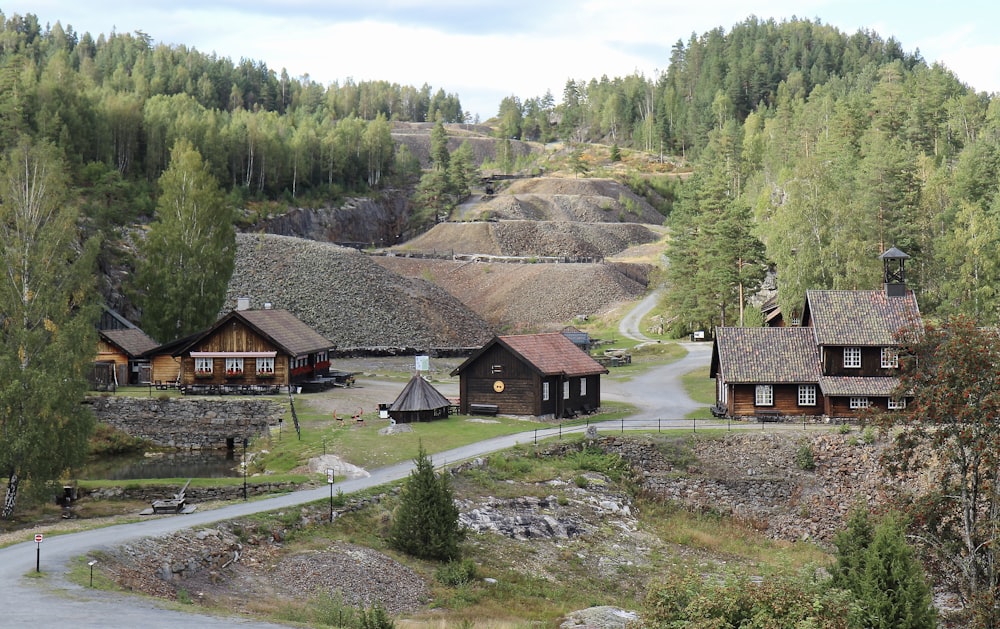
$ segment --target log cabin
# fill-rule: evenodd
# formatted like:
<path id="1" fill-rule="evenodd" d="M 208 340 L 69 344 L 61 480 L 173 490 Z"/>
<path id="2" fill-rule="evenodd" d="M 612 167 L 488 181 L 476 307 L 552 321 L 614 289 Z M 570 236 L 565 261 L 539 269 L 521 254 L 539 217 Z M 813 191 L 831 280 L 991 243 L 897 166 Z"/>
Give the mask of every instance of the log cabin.
<path id="1" fill-rule="evenodd" d="M 115 372 L 115 383 L 120 386 L 146 384 L 150 383 L 150 363 L 145 354 L 159 345 L 140 329 L 134 326 L 130 328 L 98 330 L 99 335 L 96 362 L 112 365 Z"/>
<path id="2" fill-rule="evenodd" d="M 733 328 L 721 327 L 716 329 L 709 376 L 716 380 L 715 415 L 740 418 L 777 419 L 783 416 L 807 416 L 843 419 L 856 418 L 868 407 L 895 410 L 905 407 L 908 398 L 897 396 L 898 379 L 895 374 L 898 367 L 896 335 L 902 328 L 920 324 L 920 315 L 914 293 L 905 287 L 903 264 L 910 257 L 894 247 L 880 256 L 884 263 L 884 285 L 882 290 L 808 290 L 800 327 Z"/>
<path id="3" fill-rule="evenodd" d="M 460 412 L 464 414 L 482 413 L 561 418 L 595 411 L 600 405 L 600 375 L 608 373 L 607 369 L 583 351 L 562 333 L 496 336 L 450 373 L 460 377 Z"/>
<path id="4" fill-rule="evenodd" d="M 291 386 L 329 376 L 331 342 L 286 310 L 266 308 L 257 310 L 238 308 L 225 315 L 206 331 L 195 335 L 184 343 L 176 343 L 171 355 L 180 362 L 180 387 L 222 386 L 226 387 Z"/>

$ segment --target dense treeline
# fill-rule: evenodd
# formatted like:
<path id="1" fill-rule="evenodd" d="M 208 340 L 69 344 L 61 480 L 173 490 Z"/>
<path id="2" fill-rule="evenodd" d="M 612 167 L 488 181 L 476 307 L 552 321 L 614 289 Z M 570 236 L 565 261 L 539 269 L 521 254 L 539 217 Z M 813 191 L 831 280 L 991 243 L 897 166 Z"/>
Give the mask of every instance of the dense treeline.
<path id="1" fill-rule="evenodd" d="M 872 288 L 882 284 L 880 253 L 894 245 L 911 256 L 907 279 L 927 317 L 966 313 L 985 326 L 1000 324 L 1000 263 L 994 253 L 1000 245 L 1000 117 L 994 98 L 969 89 L 944 67 L 929 65 L 868 33 L 834 39 L 830 28 L 798 21 L 776 25 L 749 20 L 726 35 L 713 31 L 679 55 L 686 67 L 693 55 L 714 72 L 688 83 L 672 62 L 667 83 L 691 85 L 689 108 L 668 136 L 677 148 L 694 148 L 694 174 L 684 185 L 670 221 L 675 235 L 670 248 L 671 299 L 679 317 L 676 331 L 744 323 L 743 310 L 769 264 L 777 271 L 781 310 L 794 318 L 801 310 L 806 290 Z M 760 71 L 762 90 L 755 87 L 746 55 L 735 55 L 744 65 L 725 63 L 722 51 L 747 50 L 762 59 L 781 60 L 776 73 Z M 720 56 L 707 58 L 708 50 L 718 51 Z"/>
<path id="2" fill-rule="evenodd" d="M 908 70 L 923 63 L 918 55 L 906 54 L 894 39 L 884 40 L 876 33 L 864 30 L 848 36 L 835 28 L 806 20 L 779 22 L 751 17 L 735 26 L 727 35 L 722 27 L 674 44 L 666 71 L 653 77 L 635 76 L 566 81 L 560 105 L 555 105 L 552 93 L 522 101 L 513 96 L 501 103 L 499 116 L 503 137 L 547 140 L 557 137 L 569 140 L 616 143 L 665 154 L 695 156 L 707 145 L 708 137 L 721 115 L 741 121 L 758 108 L 774 106 L 779 97 L 779 89 L 808 92 L 833 78 L 851 76 L 871 66 L 900 61 Z"/>
<path id="3" fill-rule="evenodd" d="M 0 18 L 0 146 L 9 147 L 22 135 L 55 143 L 66 156 L 75 184 L 97 189 L 94 195 L 109 205 L 123 205 L 111 198 L 125 196 L 135 212 L 149 211 L 153 202 L 146 190 L 165 169 L 174 142 L 183 138 L 193 143 L 225 190 L 273 198 L 313 190 L 326 195 L 378 186 L 392 169 L 395 153 L 389 134 L 389 120 L 462 122 L 465 118 L 458 97 L 424 85 L 418 88 L 380 81 L 322 86 L 307 78 L 290 78 L 284 70 L 277 74 L 263 63 L 242 58 L 238 63 L 182 46 L 155 45 L 145 33 L 99 35 L 96 40 L 88 33 L 79 34 L 59 23 L 43 29 L 34 15 Z"/>

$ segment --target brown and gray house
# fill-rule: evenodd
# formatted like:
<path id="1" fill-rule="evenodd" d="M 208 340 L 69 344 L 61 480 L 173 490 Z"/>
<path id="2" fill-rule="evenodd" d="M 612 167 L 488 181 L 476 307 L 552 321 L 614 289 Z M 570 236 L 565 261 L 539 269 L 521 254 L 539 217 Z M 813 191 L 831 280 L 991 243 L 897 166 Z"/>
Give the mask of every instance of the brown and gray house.
<path id="1" fill-rule="evenodd" d="M 914 293 L 905 287 L 903 265 L 908 256 L 894 247 L 881 256 L 885 266 L 885 283 L 882 290 L 809 290 L 807 294 L 800 327 L 731 328 L 721 327 L 716 329 L 710 372 L 716 383 L 716 404 L 712 412 L 720 416 L 771 418 L 779 416 L 810 416 L 834 418 L 853 418 L 869 407 L 893 410 L 904 407 L 908 399 L 896 397 L 898 364 L 896 334 L 900 329 L 920 324 L 920 315 Z"/>
<path id="2" fill-rule="evenodd" d="M 460 377 L 460 412 L 465 414 L 486 413 L 560 418 L 595 411 L 600 405 L 600 375 L 609 372 L 561 332 L 540 334 L 496 336 L 450 373 Z"/>
<path id="3" fill-rule="evenodd" d="M 188 338 L 185 343 L 174 343 L 171 354 L 180 370 L 180 386 L 185 387 L 201 385 L 222 386 L 285 386 L 312 381 L 329 376 L 331 342 L 286 310 L 265 308 L 261 309 L 236 309 L 225 315 L 206 331 Z"/>

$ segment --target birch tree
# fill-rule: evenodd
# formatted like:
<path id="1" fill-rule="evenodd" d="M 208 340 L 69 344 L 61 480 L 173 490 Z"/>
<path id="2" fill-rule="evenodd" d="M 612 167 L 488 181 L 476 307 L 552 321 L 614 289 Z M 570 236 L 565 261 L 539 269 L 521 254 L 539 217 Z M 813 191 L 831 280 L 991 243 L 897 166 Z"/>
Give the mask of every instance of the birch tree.
<path id="1" fill-rule="evenodd" d="M 226 289 L 234 266 L 235 248 L 234 214 L 227 205 L 216 181 L 208 171 L 200 155 L 188 141 L 181 140 L 172 148 L 170 165 L 159 180 L 161 191 L 157 204 L 156 217 L 143 244 L 137 273 L 138 289 L 137 300 L 143 310 L 142 321 L 146 332 L 158 340 L 168 341 L 199 331 L 215 321 L 224 301 Z"/>
<path id="2" fill-rule="evenodd" d="M 82 465 L 93 424 L 93 414 L 81 403 L 87 387 L 86 375 L 95 355 L 97 310 L 94 281 L 97 240 L 79 243 L 76 209 L 69 203 L 63 165 L 54 148 L 44 143 L 36 146 L 23 139 L 0 163 L 0 254 L 4 260 L 0 292 L 0 470 L 8 481 L 0 519 L 13 517 L 22 485 L 37 494 L 69 469 Z"/>

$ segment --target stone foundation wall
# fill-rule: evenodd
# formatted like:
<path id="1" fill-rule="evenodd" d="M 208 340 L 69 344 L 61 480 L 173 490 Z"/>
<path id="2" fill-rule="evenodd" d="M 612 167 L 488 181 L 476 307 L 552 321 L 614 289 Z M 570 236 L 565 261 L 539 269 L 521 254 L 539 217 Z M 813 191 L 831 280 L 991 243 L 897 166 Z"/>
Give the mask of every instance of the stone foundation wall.
<path id="1" fill-rule="evenodd" d="M 227 440 L 233 440 L 232 445 L 240 444 L 244 438 L 252 438 L 267 432 L 269 426 L 276 425 L 286 412 L 282 405 L 270 399 L 248 399 L 226 400 L 184 398 L 144 398 L 104 396 L 88 398 L 87 402 L 93 407 L 97 420 L 108 424 L 134 437 L 145 439 L 158 446 L 186 449 L 219 449 L 227 447 Z"/>

